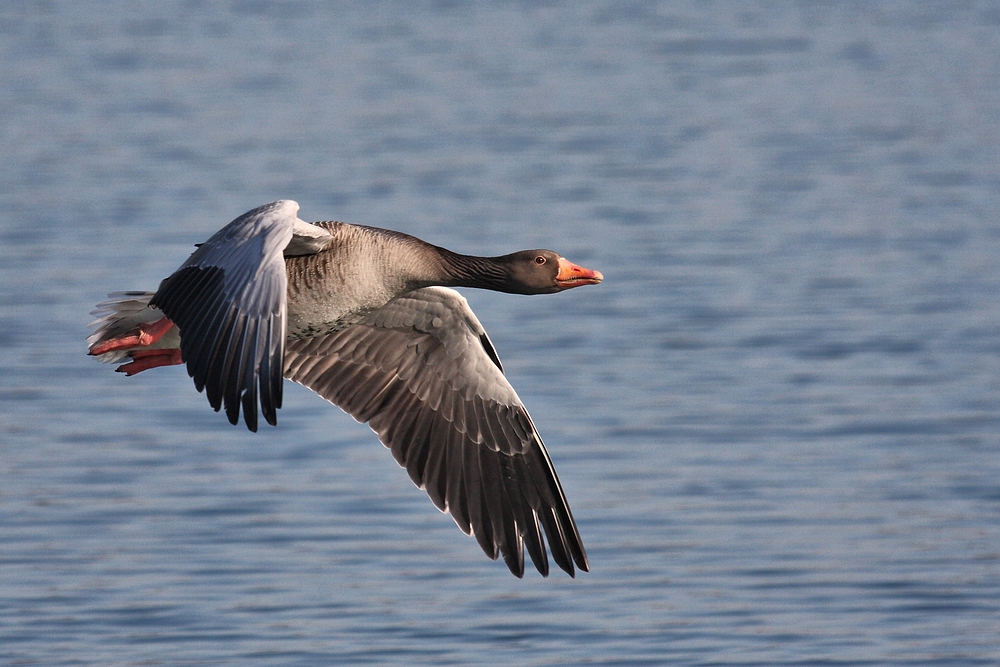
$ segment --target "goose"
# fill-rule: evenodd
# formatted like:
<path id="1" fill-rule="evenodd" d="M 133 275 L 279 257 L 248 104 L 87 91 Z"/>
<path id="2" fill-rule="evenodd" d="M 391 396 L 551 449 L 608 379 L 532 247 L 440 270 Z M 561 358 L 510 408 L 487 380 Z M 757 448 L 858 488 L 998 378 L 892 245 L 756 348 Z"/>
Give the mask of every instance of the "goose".
<path id="1" fill-rule="evenodd" d="M 259 410 L 268 424 L 276 425 L 276 412 L 282 405 L 282 378 L 304 385 L 360 422 L 367 423 L 418 487 L 495 561 L 500 554 L 514 576 L 523 577 L 525 548 L 541 576 L 550 573 L 543 530 L 554 562 L 571 576 L 590 569 L 584 546 L 550 457 L 525 407 L 505 377 L 496 349 L 465 299 L 450 287 L 472 287 L 517 294 L 546 294 L 603 281 L 602 273 L 580 267 L 549 250 L 527 250 L 497 257 L 464 256 L 399 232 L 332 221 L 308 223 L 298 219 L 299 204 L 281 199 L 242 214 L 203 243 L 153 292 L 115 292 L 95 308 L 87 353 L 106 363 L 125 362 L 116 370 L 130 376 L 155 367 L 184 364 L 197 389 L 236 426 L 241 410 L 248 430 L 257 431 Z"/>

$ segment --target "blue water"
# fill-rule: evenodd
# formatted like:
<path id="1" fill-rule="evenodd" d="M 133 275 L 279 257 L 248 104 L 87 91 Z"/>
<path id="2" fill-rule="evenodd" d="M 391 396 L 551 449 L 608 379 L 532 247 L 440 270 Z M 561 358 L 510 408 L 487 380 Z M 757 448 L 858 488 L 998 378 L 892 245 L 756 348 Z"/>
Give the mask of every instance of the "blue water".
<path id="1" fill-rule="evenodd" d="M 687 3 L 524 2 L 520 3 L 80 2 L 24 2 L 0 4 L 0 636 L 0 664 L 78 665 L 581 664 L 614 665 L 991 665 L 1000 663 L 1000 15 L 993 2 Z M 180 367 L 126 378 L 84 356 L 88 311 L 111 290 L 154 288 L 200 241 L 244 210 L 279 197 L 298 200 L 303 219 L 337 219 L 403 230 L 462 252 L 490 254 L 543 246 L 605 273 L 605 284 L 545 298 L 466 292 L 549 447 L 589 551 L 592 573 L 514 578 L 434 508 L 369 431 L 309 392 L 289 385 L 278 426 L 253 435 L 212 412 Z"/>

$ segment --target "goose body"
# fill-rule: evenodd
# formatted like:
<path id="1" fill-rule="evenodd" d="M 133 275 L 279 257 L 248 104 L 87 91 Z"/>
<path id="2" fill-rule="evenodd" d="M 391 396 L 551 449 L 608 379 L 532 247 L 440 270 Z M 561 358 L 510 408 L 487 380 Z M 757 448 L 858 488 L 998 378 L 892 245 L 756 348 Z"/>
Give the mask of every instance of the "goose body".
<path id="1" fill-rule="evenodd" d="M 505 378 L 495 348 L 465 299 L 449 286 L 468 286 L 522 294 L 551 293 L 602 280 L 602 274 L 575 266 L 551 251 L 532 250 L 491 258 L 460 255 L 397 232 L 336 222 L 305 223 L 297 218 L 298 204 L 286 199 L 249 211 L 209 238 L 154 292 L 117 292 L 95 309 L 95 330 L 88 339 L 89 353 L 106 362 L 126 362 L 118 370 L 130 375 L 159 366 L 183 363 L 214 409 L 224 409 L 234 425 L 242 412 L 247 428 L 257 431 L 258 405 L 267 422 L 275 425 L 283 377 L 304 385 L 373 429 L 418 486 L 494 559 L 501 555 L 514 575 L 523 576 L 525 546 L 539 573 L 549 573 L 543 530 L 555 562 L 569 574 L 589 568 L 583 545 L 552 463 L 523 404 Z"/>

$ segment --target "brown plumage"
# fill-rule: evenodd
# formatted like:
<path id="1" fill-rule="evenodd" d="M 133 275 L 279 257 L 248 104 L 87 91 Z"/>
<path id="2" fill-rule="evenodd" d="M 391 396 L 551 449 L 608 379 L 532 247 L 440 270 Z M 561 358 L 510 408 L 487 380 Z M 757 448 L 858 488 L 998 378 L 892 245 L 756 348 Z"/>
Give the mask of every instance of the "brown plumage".
<path id="1" fill-rule="evenodd" d="M 103 361 L 131 361 L 118 369 L 130 375 L 157 366 L 184 362 L 199 391 L 204 390 L 211 405 L 237 424 L 241 409 L 248 428 L 256 431 L 258 403 L 266 421 L 274 425 L 282 397 L 282 377 L 305 385 L 358 420 L 369 424 L 414 482 L 494 559 L 501 555 L 514 575 L 523 576 L 525 546 L 537 570 L 547 576 L 548 566 L 543 530 L 557 565 L 570 574 L 589 567 L 581 539 L 549 456 L 524 406 L 504 376 L 497 352 L 463 297 L 447 287 L 462 286 L 525 294 L 551 293 L 602 280 L 600 273 L 575 266 L 549 250 L 530 250 L 492 258 L 459 255 L 404 234 L 335 222 L 305 223 L 297 218 L 298 205 L 285 199 L 247 212 L 214 235 L 153 293 L 119 293 L 98 307 L 95 332 L 89 337 L 90 352 Z"/>

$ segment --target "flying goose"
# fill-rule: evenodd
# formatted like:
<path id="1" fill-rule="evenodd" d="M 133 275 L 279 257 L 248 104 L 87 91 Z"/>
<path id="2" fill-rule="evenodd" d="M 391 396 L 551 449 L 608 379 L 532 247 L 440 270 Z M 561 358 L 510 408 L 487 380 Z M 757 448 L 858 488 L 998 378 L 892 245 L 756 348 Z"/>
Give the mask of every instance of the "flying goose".
<path id="1" fill-rule="evenodd" d="M 298 203 L 284 199 L 256 208 L 236 218 L 202 245 L 154 292 L 117 292 L 95 308 L 94 332 L 88 337 L 89 354 L 104 362 L 126 362 L 116 370 L 130 376 L 154 367 L 182 364 L 216 411 L 224 407 L 230 422 L 237 425 L 241 408 L 247 428 L 257 431 L 258 403 L 265 420 L 274 426 L 282 400 L 282 377 L 308 387 L 373 430 L 418 487 L 424 489 L 439 510 L 450 513 L 463 532 L 473 535 L 490 559 L 501 555 L 514 576 L 523 577 L 525 546 L 538 572 L 547 577 L 549 567 L 542 529 L 557 566 L 574 577 L 574 566 L 589 571 L 587 556 L 554 467 L 528 413 L 504 375 L 495 348 L 465 299 L 450 287 L 474 287 L 519 294 L 545 294 L 602 281 L 601 273 L 576 266 L 550 250 L 527 250 L 492 258 L 460 255 L 402 233 L 338 222 L 307 223 L 297 218 Z"/>

